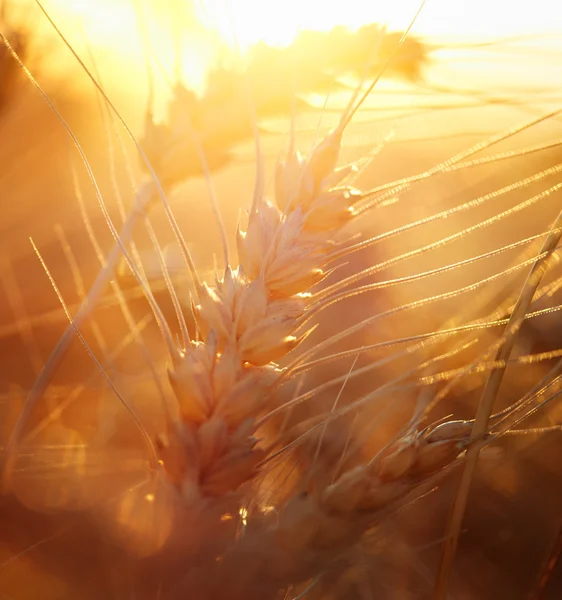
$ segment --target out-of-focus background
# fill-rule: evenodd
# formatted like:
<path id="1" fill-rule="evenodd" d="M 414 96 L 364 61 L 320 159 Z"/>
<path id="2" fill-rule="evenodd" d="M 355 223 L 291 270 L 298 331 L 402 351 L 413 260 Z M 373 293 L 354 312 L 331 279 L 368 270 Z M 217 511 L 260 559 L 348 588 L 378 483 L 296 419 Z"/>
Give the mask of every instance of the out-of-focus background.
<path id="1" fill-rule="evenodd" d="M 337 121 L 363 75 L 368 83 L 392 57 L 381 79 L 345 133 L 342 163 L 379 150 L 359 182 L 364 190 L 422 172 L 485 139 L 562 108 L 562 7 L 546 0 L 528 3 L 428 0 L 402 48 L 392 55 L 420 4 L 410 0 L 381 3 L 348 0 L 344 3 L 156 0 L 46 0 L 42 5 L 149 153 L 160 176 L 171 179 L 169 200 L 203 277 L 220 261 L 220 237 L 193 139 L 170 156 L 145 132 L 147 106 L 156 122 L 185 127 L 185 112 L 210 164 L 214 186 L 232 249 L 238 220 L 251 200 L 256 169 L 251 119 L 257 114 L 269 188 L 276 158 L 287 147 L 293 110 L 297 147 L 305 151 Z M 85 211 L 105 253 L 113 243 L 85 169 L 62 122 L 6 50 L 0 53 L 0 340 L 1 446 L 6 438 L 22 400 L 65 326 L 65 316 L 29 241 L 33 239 L 72 310 L 96 273 L 100 265 L 84 224 Z M 560 524 L 560 443 L 555 432 L 544 437 L 530 436 L 508 443 L 502 465 L 482 469 L 471 503 L 453 586 L 453 598 L 528 598 Z M 38 5 L 30 0 L 4 0 L 0 29 L 81 144 L 112 216 L 120 223 L 120 198 L 126 210 L 144 173 L 137 150 Z M 93 526 L 80 523 L 67 536 L 68 517 L 34 510 L 32 481 L 26 510 L 10 497 L 0 507 L 0 597 L 17 599 L 126 598 L 136 572 L 119 552 L 102 545 L 82 546 Z M 352 228 L 363 236 L 375 235 L 490 193 L 559 164 L 562 118 L 555 115 L 475 156 L 545 146 L 542 150 L 434 177 L 365 215 Z M 378 551 L 390 564 L 372 575 L 371 589 L 382 598 L 429 598 L 451 488 L 445 486 L 395 526 L 405 541 Z M 517 262 L 521 248 L 449 273 L 366 295 L 325 312 L 319 332 L 324 337 L 377 312 L 476 282 Z M 424 253 L 365 281 L 393 279 L 461 260 L 544 231 L 561 208 L 560 196 L 555 194 L 438 252 Z M 535 182 L 496 197 L 476 210 L 461 212 L 393 238 L 353 257 L 337 274 L 349 274 L 461 230 L 507 210 L 561 180 L 556 170 Z M 432 331 L 470 308 L 479 291 L 419 310 L 399 313 L 354 336 L 345 347 Z M 119 410 L 107 389 L 100 409 L 101 382 L 86 388 L 66 416 L 91 443 Z M 78 343 L 59 371 L 37 419 L 48 414 L 72 384 L 90 381 L 94 367 Z M 141 353 L 130 348 L 115 360 L 114 379 L 137 397 L 156 429 L 159 421 L 143 401 L 151 396 L 138 378 Z M 556 312 L 526 329 L 521 354 L 557 348 L 560 329 Z M 117 306 L 109 301 L 95 316 L 108 349 L 117 346 L 128 331 Z M 456 391 L 439 415 L 473 416 L 480 377 Z M 505 387 L 502 406 L 519 397 L 551 364 L 518 369 Z M 365 441 L 365 456 L 395 432 L 406 414 L 398 400 L 377 424 L 381 433 Z M 187 288 L 164 212 L 157 205 L 151 215 L 162 246 L 168 246 L 173 273 Z M 415 363 L 416 356 L 359 381 L 347 391 L 357 396 Z M 491 285 L 491 303 L 522 283 L 524 271 Z M 140 320 L 148 310 L 139 292 L 123 280 L 134 316 Z M 558 567 L 543 598 L 559 598 L 562 582 Z M 163 357 L 155 327 L 145 333 L 158 361 Z M 125 441 L 135 438 L 126 415 L 118 413 Z M 150 263 L 150 243 L 142 230 L 135 239 Z M 92 323 L 86 330 L 96 352 L 104 350 Z M 357 598 L 357 588 L 351 584 L 336 597 Z M 553 407 L 546 422 L 553 425 L 562 412 Z M 350 365 L 343 361 L 327 371 L 347 372 Z M 308 384 L 329 376 L 321 369 Z M 555 291 L 543 305 L 558 303 Z M 164 292 L 157 297 L 169 311 Z"/>

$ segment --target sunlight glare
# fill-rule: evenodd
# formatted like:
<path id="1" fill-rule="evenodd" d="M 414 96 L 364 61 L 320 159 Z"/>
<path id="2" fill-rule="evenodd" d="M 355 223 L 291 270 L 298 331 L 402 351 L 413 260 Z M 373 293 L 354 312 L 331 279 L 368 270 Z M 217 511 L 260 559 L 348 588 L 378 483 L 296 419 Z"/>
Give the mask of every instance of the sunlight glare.
<path id="1" fill-rule="evenodd" d="M 224 57 L 231 58 L 239 46 L 244 55 L 255 43 L 262 42 L 271 46 L 286 47 L 292 43 L 302 30 L 326 32 L 339 25 L 353 31 L 365 25 L 376 23 L 387 26 L 389 31 L 402 31 L 408 28 L 422 0 L 397 0 L 384 2 L 357 0 L 333 3 L 317 0 L 76 0 L 43 0 L 45 6 L 72 45 L 85 53 L 84 44 L 87 39 L 105 76 L 105 84 L 138 96 L 147 94 L 145 58 L 149 54 L 153 72 L 159 79 L 155 101 L 156 113 L 161 114 L 170 93 L 166 82 L 179 78 L 198 94 L 205 93 L 208 72 Z M 540 43 L 551 48 L 562 38 L 548 34 L 562 33 L 562 3 L 553 3 L 549 0 L 536 0 L 532 3 L 512 3 L 507 11 L 505 3 L 486 0 L 427 0 L 412 29 L 412 34 L 436 46 L 494 39 L 504 37 L 538 34 Z M 64 69 L 70 59 L 66 54 L 66 59 L 52 63 L 51 70 Z M 48 34 L 53 32 L 45 19 L 38 19 L 40 28 Z M 12 0 L 31 8 L 35 0 Z M 513 68 L 519 68 L 519 63 L 513 63 Z"/>
<path id="2" fill-rule="evenodd" d="M 200 18 L 204 25 L 215 30 L 221 38 L 231 45 L 236 46 L 234 34 L 241 49 L 245 50 L 260 41 L 272 46 L 289 46 L 301 30 L 328 31 L 339 25 L 354 30 L 369 23 L 375 22 L 390 24 L 394 27 L 407 27 L 408 21 L 415 12 L 417 2 L 406 0 L 401 2 L 367 3 L 362 0 L 348 0 L 344 3 L 328 3 L 315 0 L 293 0 L 256 2 L 255 0 L 200 0 Z"/>
<path id="3" fill-rule="evenodd" d="M 300 30 L 327 31 L 339 25 L 353 30 L 367 24 L 375 22 L 386 25 L 392 30 L 405 30 L 421 5 L 421 0 L 403 0 L 367 2 L 363 0 L 349 0 L 331 3 L 320 0 L 201 0 L 197 3 L 202 23 L 215 30 L 222 39 L 234 46 L 233 27 L 241 50 L 247 50 L 251 45 L 261 41 L 273 46 L 287 46 L 294 40 Z M 451 37 L 460 36 L 496 38 L 500 36 L 562 32 L 562 3 L 553 3 L 548 0 L 537 0 L 532 3 L 506 4 L 502 2 L 492 3 L 487 0 L 427 0 L 411 31 L 424 36 L 436 36 Z"/>

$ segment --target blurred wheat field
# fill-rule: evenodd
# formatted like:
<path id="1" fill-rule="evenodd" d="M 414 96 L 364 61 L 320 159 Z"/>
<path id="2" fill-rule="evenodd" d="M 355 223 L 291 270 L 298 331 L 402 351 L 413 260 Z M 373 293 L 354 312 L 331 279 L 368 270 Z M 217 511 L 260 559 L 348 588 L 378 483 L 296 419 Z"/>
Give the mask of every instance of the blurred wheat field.
<path id="1" fill-rule="evenodd" d="M 154 441 L 166 430 L 168 418 L 153 371 L 167 380 L 168 352 L 146 299 L 122 260 L 114 277 L 127 303 L 121 304 L 110 286 L 80 331 L 107 374 L 105 378 L 76 337 L 29 419 L 10 490 L 0 496 L 0 598 L 20 599 L 331 598 L 438 598 L 434 587 L 459 479 L 458 465 L 363 532 L 351 546 L 322 558 L 322 568 L 287 585 L 260 579 L 260 561 L 269 551 L 250 544 L 263 519 L 269 529 L 291 498 L 318 492 L 340 473 L 368 462 L 402 434 L 415 409 L 443 396 L 427 415 L 424 427 L 441 419 L 474 419 L 506 321 L 548 232 L 562 208 L 560 155 L 562 39 L 553 33 L 510 39 L 418 36 L 416 25 L 402 47 L 399 33 L 378 47 L 383 57 L 371 64 L 374 29 L 366 15 L 355 34 L 332 33 L 341 52 L 331 55 L 329 33 L 301 31 L 289 49 L 248 44 L 241 27 L 242 69 L 237 51 L 189 19 L 189 5 L 118 2 L 95 13 L 94 0 L 84 8 L 82 26 L 73 25 L 78 8 L 52 2 L 48 10 L 150 156 L 201 278 L 211 285 L 224 268 L 220 234 L 196 144 L 189 138 L 176 154 L 146 133 L 145 113 L 150 84 L 142 52 L 146 50 L 153 78 L 155 119 L 195 130 L 207 161 L 235 268 L 238 226 L 252 202 L 256 172 L 252 111 L 258 116 L 267 194 L 274 195 L 273 176 L 278 155 L 286 150 L 294 109 L 296 146 L 305 154 L 337 124 L 363 73 L 365 89 L 381 68 L 385 73 L 345 131 L 339 165 L 373 155 L 354 185 L 363 190 L 377 190 L 374 206 L 346 225 L 343 244 L 375 241 L 341 258 L 316 289 L 320 293 L 348 277 L 366 271 L 346 287 L 373 286 L 317 312 L 317 329 L 279 363 L 283 367 L 304 355 L 305 367 L 279 391 L 278 406 L 311 392 L 306 400 L 270 420 L 255 435 L 268 447 L 287 449 L 251 480 L 194 519 L 188 514 L 174 522 L 164 501 L 147 518 L 136 503 L 154 493 L 146 468 L 149 453 L 133 417 L 117 399 L 113 384 Z M 31 237 L 73 315 L 101 268 L 91 233 L 106 257 L 114 243 L 87 172 L 62 122 L 7 51 L 0 63 L 0 186 L 2 277 L 0 296 L 0 462 L 28 393 L 69 321 L 29 240 Z M 559 383 L 559 253 L 556 249 L 518 335 L 493 410 L 499 412 L 548 384 L 526 408 L 528 418 L 509 426 L 527 433 L 500 435 L 478 461 L 448 588 L 448 598 L 556 599 L 562 593 L 562 573 L 559 562 L 562 500 Z M 0 31 L 20 56 L 82 147 L 118 230 L 146 173 L 136 147 L 35 3 L 6 3 Z M 193 337 L 197 328 L 189 298 L 195 291 L 163 207 L 156 201 L 149 214 Z M 139 223 L 133 237 L 155 297 L 177 340 L 181 334 L 148 231 Z M 509 130 L 514 133 L 464 158 L 450 159 Z M 184 49 L 174 65 L 174 14 Z M 232 574 L 226 568 L 239 547 L 246 562 Z M 413 5 L 395 28 L 405 30 L 418 7 Z M 192 92 L 169 86 L 179 72 Z M 233 2 L 229 28 L 243 20 Z M 138 35 L 127 44 L 110 45 L 131 31 Z M 441 338 L 434 333 L 461 326 L 468 328 Z M 157 29 L 170 32 L 170 40 L 156 36 Z M 426 174 L 406 187 L 404 178 Z M 480 320 L 493 326 L 468 329 Z M 178 95 L 171 117 L 167 106 Z"/>

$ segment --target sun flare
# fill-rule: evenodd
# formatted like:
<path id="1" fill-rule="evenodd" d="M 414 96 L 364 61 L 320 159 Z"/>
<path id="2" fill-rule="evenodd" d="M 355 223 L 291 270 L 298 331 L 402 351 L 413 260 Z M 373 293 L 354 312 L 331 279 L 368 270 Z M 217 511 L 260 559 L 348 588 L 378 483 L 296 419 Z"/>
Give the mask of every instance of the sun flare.
<path id="1" fill-rule="evenodd" d="M 215 29 L 222 39 L 230 43 L 235 40 L 243 50 L 260 41 L 273 45 L 288 45 L 294 40 L 300 30 L 327 31 L 339 25 L 352 29 L 356 29 L 368 23 L 376 22 L 386 25 L 389 29 L 400 30 L 406 29 L 421 5 L 421 0 L 397 0 L 390 2 L 355 0 L 331 3 L 320 0 L 261 0 L 201 0 L 196 5 L 202 22 Z M 512 5 L 506 12 L 504 3 L 491 3 L 485 0 L 429 0 L 423 7 L 412 30 L 424 36 L 451 36 L 492 37 L 562 31 L 562 6 L 545 0 L 539 0 L 530 6 L 526 3 Z"/>
<path id="2" fill-rule="evenodd" d="M 368 24 L 376 23 L 386 26 L 389 31 L 402 31 L 409 28 L 422 0 L 396 0 L 392 2 L 368 2 L 361 0 L 331 3 L 312 0 L 135 0 L 43 0 L 43 5 L 72 46 L 83 56 L 87 55 L 86 40 L 93 52 L 96 63 L 104 74 L 104 84 L 145 98 L 147 91 L 147 75 L 145 62 L 148 55 L 153 74 L 158 80 L 155 104 L 157 113 L 161 112 L 169 94 L 166 80 L 181 80 L 197 93 L 204 93 L 209 71 L 224 54 L 235 56 L 239 51 L 244 55 L 259 41 L 274 47 L 288 47 L 302 31 L 329 31 L 338 26 L 354 31 Z M 539 34 L 546 45 L 553 43 L 555 33 L 562 33 L 562 5 L 546 0 L 535 0 L 531 7 L 528 3 L 513 4 L 507 12 L 502 2 L 492 3 L 487 0 L 427 0 L 412 26 L 412 35 L 437 44 L 469 40 L 486 40 L 504 37 Z M 38 9 L 35 0 L 11 0 L 36 17 L 35 31 L 53 37 L 53 30 Z M 65 70 L 72 59 L 66 51 L 48 67 L 54 72 Z"/>
<path id="3" fill-rule="evenodd" d="M 237 44 L 243 50 L 259 42 L 264 42 L 271 46 L 285 46 L 293 42 L 300 30 L 328 31 L 337 26 L 344 26 L 350 29 L 356 29 L 370 22 L 380 22 L 396 28 L 407 26 L 408 16 L 415 14 L 408 9 L 408 5 L 415 11 L 415 3 L 408 0 L 384 5 L 379 3 L 372 4 L 359 0 L 351 0 L 345 3 L 329 3 L 314 1 L 285 0 L 284 2 L 255 2 L 255 0 L 202 0 L 199 6 L 199 17 L 206 26 L 216 31 L 222 39 L 229 43 Z"/>
<path id="4" fill-rule="evenodd" d="M 155 28 L 161 29 L 157 37 L 171 37 L 174 28 L 192 33 L 202 27 L 218 35 L 224 43 L 238 46 L 243 50 L 260 41 L 275 46 L 290 44 L 301 30 L 327 31 L 339 25 L 354 29 L 373 22 L 383 24 L 394 30 L 406 29 L 421 4 L 421 0 L 396 0 L 392 2 L 366 2 L 362 0 L 348 0 L 344 3 L 329 3 L 319 0 L 191 0 L 78 0 L 44 0 L 44 7 L 59 19 L 79 24 L 95 43 L 104 43 L 110 40 L 125 53 L 134 36 L 138 38 L 139 23 L 143 19 L 153 41 L 159 46 L 163 40 L 154 40 Z M 513 5 L 506 12 L 504 3 L 491 3 L 487 0 L 427 0 L 416 20 L 413 31 L 425 36 L 461 36 L 482 37 L 562 32 L 562 5 L 546 0 L 536 0 L 532 5 L 521 3 Z M 17 5 L 34 6 L 34 0 L 13 0 Z"/>

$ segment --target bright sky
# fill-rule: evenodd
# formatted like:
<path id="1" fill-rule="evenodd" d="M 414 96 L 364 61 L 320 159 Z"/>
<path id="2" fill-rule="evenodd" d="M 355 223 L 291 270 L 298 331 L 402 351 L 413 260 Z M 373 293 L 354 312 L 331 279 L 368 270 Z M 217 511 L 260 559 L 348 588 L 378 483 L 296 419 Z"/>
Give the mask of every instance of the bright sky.
<path id="1" fill-rule="evenodd" d="M 373 21 L 384 22 L 392 29 L 405 29 L 420 5 L 420 0 L 349 0 L 334 2 L 323 0 L 193 0 L 192 4 L 196 11 L 206 13 L 207 22 L 217 28 L 222 36 L 231 39 L 232 21 L 235 25 L 238 39 L 243 47 L 261 39 L 271 43 L 289 43 L 300 28 L 327 30 L 339 24 L 354 27 Z M 562 2 L 551 0 L 427 0 L 413 30 L 421 35 L 486 36 L 507 36 L 541 32 L 562 32 Z M 66 17 L 80 18 L 87 32 L 101 41 L 119 38 L 123 44 L 127 35 L 138 28 L 136 6 L 157 7 L 157 13 L 173 14 L 176 21 L 185 18 L 185 6 L 189 4 L 188 0 L 75 0 L 43 0 L 46 7 L 54 10 L 56 14 L 66 13 Z M 34 0 L 18 0 L 23 3 Z M 149 8 L 151 18 L 154 14 Z"/>
<path id="2" fill-rule="evenodd" d="M 408 27 L 420 4 L 419 0 L 198 0 L 42 0 L 43 4 L 71 42 L 85 55 L 84 39 L 89 40 L 108 83 L 123 77 L 123 64 L 130 64 L 130 78 L 143 77 L 143 39 L 140 33 L 141 27 L 146 27 L 152 52 L 171 75 L 180 55 L 182 77 L 197 89 L 202 89 L 206 71 L 216 52 L 216 37 L 233 47 L 233 24 L 236 31 L 238 41 L 243 49 L 260 40 L 272 44 L 288 45 L 301 29 L 328 30 L 339 24 L 353 28 L 372 22 L 385 23 L 390 30 L 402 30 Z M 537 34 L 548 34 L 540 44 L 562 44 L 562 2 L 555 0 L 427 0 L 412 29 L 412 33 L 430 38 L 456 38 L 460 42 L 470 38 L 499 38 Z M 10 0 L 28 7 L 36 22 L 49 28 L 35 5 L 35 0 Z M 197 31 L 193 26 L 193 11 L 213 33 Z M 144 16 L 139 20 L 139 6 Z M 52 67 L 63 69 L 62 63 Z M 130 86 L 123 81 L 120 86 Z"/>
<path id="3" fill-rule="evenodd" d="M 201 0 L 211 18 L 226 37 L 231 30 L 231 24 L 224 6 L 229 6 L 239 37 L 245 44 L 262 39 L 283 43 L 289 41 L 299 28 L 318 29 L 329 29 L 338 24 L 358 27 L 364 23 L 376 21 L 385 23 L 392 29 L 406 29 L 421 4 L 420 0 L 346 0 L 342 2 L 327 2 L 323 0 L 287 0 L 279 1 L 257 0 Z M 562 3 L 555 0 L 536 0 L 530 1 L 514 0 L 427 0 L 413 28 L 419 34 L 431 36 L 451 35 L 456 36 L 507 36 L 543 32 L 562 32 Z"/>

